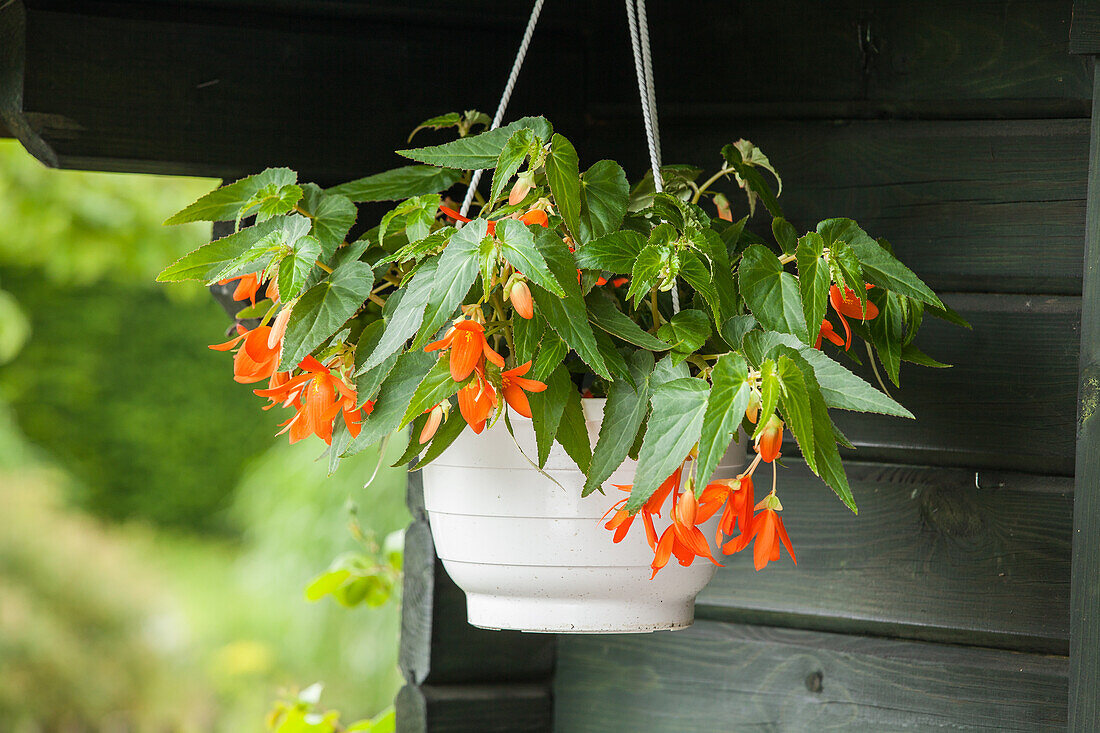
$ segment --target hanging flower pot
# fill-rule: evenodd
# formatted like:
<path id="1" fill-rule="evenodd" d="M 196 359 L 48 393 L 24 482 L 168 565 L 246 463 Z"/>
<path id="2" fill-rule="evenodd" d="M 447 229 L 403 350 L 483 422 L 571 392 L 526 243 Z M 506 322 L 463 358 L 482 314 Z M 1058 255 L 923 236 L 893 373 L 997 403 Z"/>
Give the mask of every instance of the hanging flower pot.
<path id="1" fill-rule="evenodd" d="M 691 166 L 657 166 L 631 187 L 621 166 L 603 159 L 582 172 L 575 148 L 543 118 L 530 118 L 474 135 L 486 116 L 468 112 L 431 119 L 421 127 L 458 128 L 458 140 L 400 153 L 418 163 L 327 189 L 297 182 L 294 171 L 273 168 L 215 191 L 176 215 L 171 222 L 237 220 L 254 215 L 257 222 L 184 257 L 161 273 L 160 280 L 237 281 L 238 334 L 215 349 L 234 350 L 234 377 L 278 408 L 291 410 L 283 427 L 292 442 L 315 436 L 329 445 L 329 465 L 394 435 L 406 445 L 398 464 L 423 469 L 427 507 L 439 557 L 467 595 L 470 622 L 491 628 L 602 632 L 681 628 L 691 623 L 693 599 L 725 556 L 751 548 L 755 570 L 794 554 L 778 494 L 780 457 L 796 440 L 803 462 L 854 512 L 856 508 L 837 446 L 848 442 L 831 421 L 831 408 L 913 417 L 905 408 L 845 367 L 863 340 L 866 361 L 880 384 L 879 365 L 896 385 L 901 360 L 937 365 L 912 342 L 925 315 L 959 321 L 918 277 L 850 219 L 825 219 L 802 235 L 783 216 L 768 156 L 744 139 L 723 147 L 721 167 L 709 178 Z M 358 239 L 349 236 L 360 202 L 399 201 Z M 721 187 L 746 192 L 745 217 L 736 222 Z M 475 171 L 494 169 L 487 190 L 478 191 Z M 450 208 L 462 191 L 478 210 Z M 753 231 L 753 216 L 762 207 L 771 221 Z M 731 443 L 740 430 L 749 436 L 749 450 Z"/>
<path id="2" fill-rule="evenodd" d="M 517 441 L 527 455 L 535 455 L 535 436 L 530 420 L 520 417 L 512 420 L 515 442 L 502 421 L 479 436 L 467 432 L 423 471 L 424 497 L 437 552 L 450 576 L 466 592 L 469 623 L 483 628 L 551 632 L 627 633 L 686 628 L 693 622 L 695 597 L 715 573 L 716 565 L 703 561 L 652 577 L 653 552 L 640 532 L 613 544 L 604 526 L 614 497 L 597 492 L 581 498 L 586 477 L 560 446 L 552 448 L 543 475 L 517 451 Z M 732 478 L 744 467 L 744 443 L 732 446 L 715 473 L 715 478 Z M 587 399 L 582 402 L 591 442 L 597 441 L 605 399 Z M 628 460 L 612 475 L 611 484 L 633 484 L 636 462 Z M 716 513 L 704 526 L 703 532 L 712 537 L 720 520 Z M 667 515 L 655 520 L 655 530 L 661 534 L 672 522 Z"/>

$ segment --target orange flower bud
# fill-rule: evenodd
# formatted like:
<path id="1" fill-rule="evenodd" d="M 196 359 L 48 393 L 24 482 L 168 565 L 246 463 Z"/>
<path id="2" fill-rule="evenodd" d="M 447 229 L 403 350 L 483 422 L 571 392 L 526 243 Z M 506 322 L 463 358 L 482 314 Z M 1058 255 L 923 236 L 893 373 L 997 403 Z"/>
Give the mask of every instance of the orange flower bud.
<path id="1" fill-rule="evenodd" d="M 750 394 L 749 402 L 745 414 L 748 421 L 753 424 L 757 423 L 761 406 L 761 398 L 759 393 L 754 390 Z"/>
<path id="2" fill-rule="evenodd" d="M 515 206 L 521 203 L 526 197 L 532 188 L 534 183 L 533 179 L 529 176 L 525 175 L 520 175 L 517 179 L 510 192 L 508 202 L 509 206 Z"/>
<path id="3" fill-rule="evenodd" d="M 512 304 L 518 314 L 525 319 L 532 319 L 534 314 L 532 296 L 529 288 L 526 282 L 522 280 L 517 280 L 512 285 L 509 297 Z"/>
<path id="4" fill-rule="evenodd" d="M 442 402 L 431 409 L 428 421 L 425 424 L 419 436 L 419 441 L 421 445 L 428 443 L 434 436 L 444 417 L 444 410 Z"/>
<path id="5" fill-rule="evenodd" d="M 778 457 L 782 442 L 783 430 L 783 423 L 774 413 L 769 419 L 760 436 L 757 443 L 757 450 L 761 457 L 762 461 L 770 463 Z"/>

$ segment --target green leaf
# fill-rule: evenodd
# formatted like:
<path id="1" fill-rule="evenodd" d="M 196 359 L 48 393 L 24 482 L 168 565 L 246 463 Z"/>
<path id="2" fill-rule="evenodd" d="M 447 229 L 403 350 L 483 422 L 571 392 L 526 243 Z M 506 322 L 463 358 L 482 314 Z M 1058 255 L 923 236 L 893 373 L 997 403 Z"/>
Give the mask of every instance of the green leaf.
<path id="1" fill-rule="evenodd" d="M 611 375 L 598 351 L 595 338 L 588 320 L 579 285 L 576 280 L 576 267 L 571 253 L 559 236 L 545 229 L 539 235 L 536 241 L 537 248 L 547 263 L 550 270 L 565 292 L 564 298 L 549 292 L 533 282 L 532 292 L 540 313 L 552 329 L 599 375 L 609 379 Z"/>
<path id="2" fill-rule="evenodd" d="M 604 331 L 597 329 L 594 332 L 597 348 L 615 381 L 622 379 L 632 380 L 626 360 L 611 337 Z"/>
<path id="3" fill-rule="evenodd" d="M 811 470 L 817 473 L 815 446 L 815 433 L 812 414 L 812 399 L 821 399 L 818 387 L 807 379 L 812 380 L 812 371 L 806 376 L 795 363 L 790 353 L 779 353 L 776 372 L 780 386 L 780 399 L 783 416 L 787 425 L 797 441 L 804 458 Z M 817 393 L 811 397 L 811 389 Z"/>
<path id="4" fill-rule="evenodd" d="M 654 368 L 651 378 L 651 385 L 655 388 L 672 381 L 683 378 L 689 377 L 690 373 L 687 365 L 682 363 L 674 363 L 671 355 L 667 355 L 658 361 Z"/>
<path id="5" fill-rule="evenodd" d="M 911 343 L 904 346 L 901 351 L 900 358 L 905 361 L 932 368 L 950 368 L 952 365 L 941 362 L 927 355 L 914 344 Z"/>
<path id="6" fill-rule="evenodd" d="M 263 204 L 266 220 L 273 215 L 290 212 L 302 195 L 302 190 L 296 184 L 297 174 L 289 168 L 269 168 L 260 173 L 221 187 L 202 197 L 168 219 L 164 224 L 171 225 L 200 221 L 235 221 L 255 212 Z"/>
<path id="7" fill-rule="evenodd" d="M 696 245 L 711 261 L 712 277 L 714 288 L 717 294 L 720 315 L 715 324 L 724 324 L 730 318 L 737 314 L 740 300 L 727 248 L 719 235 L 712 229 L 708 228 L 692 240 Z"/>
<path id="8" fill-rule="evenodd" d="M 486 169 L 495 166 L 499 156 L 505 145 L 514 132 L 523 128 L 531 129 L 540 140 L 550 140 L 552 133 L 552 125 L 543 117 L 526 117 L 508 125 L 473 136 L 462 138 L 439 145 L 416 149 L 398 150 L 398 154 L 416 161 L 431 165 L 466 170 Z"/>
<path id="9" fill-rule="evenodd" d="M 679 273 L 694 290 L 702 296 L 704 300 L 711 309 L 715 324 L 722 324 L 722 315 L 718 300 L 718 294 L 711 276 L 710 272 L 697 255 L 689 251 L 684 251 L 680 256 L 681 267 Z"/>
<path id="10" fill-rule="evenodd" d="M 944 308 L 939 299 L 916 275 L 859 227 L 853 220 L 840 218 L 824 220 L 818 224 L 817 230 L 823 238 L 826 246 L 830 247 L 835 240 L 845 242 L 860 262 L 864 278 L 870 283 L 891 291 L 917 299 L 937 308 Z"/>
<path id="11" fill-rule="evenodd" d="M 733 316 L 726 320 L 721 329 L 721 335 L 724 341 L 734 350 L 740 350 L 742 347 L 742 340 L 757 324 L 756 319 L 751 315 L 745 314 L 741 315 Z"/>
<path id="12" fill-rule="evenodd" d="M 437 130 L 459 126 L 463 119 L 463 115 L 457 112 L 452 112 L 441 115 L 435 116 L 424 121 L 413 130 L 408 137 L 409 142 L 421 129 L 430 129 Z"/>
<path id="13" fill-rule="evenodd" d="M 251 250 L 271 247 L 290 246 L 309 231 L 310 221 L 298 214 L 269 220 L 206 244 L 181 258 L 157 275 L 157 282 L 169 282 L 189 280 L 209 281 L 233 262 Z"/>
<path id="14" fill-rule="evenodd" d="M 744 161 L 740 152 L 734 144 L 728 144 L 721 151 L 724 158 L 729 165 L 747 185 L 751 192 L 757 195 L 773 217 L 782 217 L 783 213 L 776 195 L 755 167 Z M 750 195 L 750 206 L 753 200 Z"/>
<path id="15" fill-rule="evenodd" d="M 407 243 L 411 244 L 428 236 L 441 200 L 439 194 L 430 194 L 411 198 L 401 203 L 382 217 L 376 236 L 379 243 L 383 243 L 390 226 L 394 221 L 403 222 Z"/>
<path id="16" fill-rule="evenodd" d="M 608 392 L 603 418 L 582 495 L 587 496 L 600 487 L 625 460 L 649 408 L 650 391 L 649 378 L 654 366 L 653 356 L 647 351 L 638 351 L 631 355 L 629 368 L 634 384 L 626 380 L 617 380 L 612 383 Z"/>
<path id="17" fill-rule="evenodd" d="M 631 274 L 631 281 L 626 298 L 634 300 L 635 308 L 655 285 L 658 277 L 667 264 L 670 251 L 667 245 L 659 244 L 649 244 L 641 250 L 636 259 Z"/>
<path id="18" fill-rule="evenodd" d="M 454 313 L 465 298 L 478 274 L 479 264 L 478 255 L 480 244 L 487 235 L 487 221 L 478 218 L 457 231 L 439 258 L 437 273 L 419 333 L 413 344 L 414 349 L 422 348 L 427 342 Z"/>
<path id="19" fill-rule="evenodd" d="M 711 373 L 712 388 L 708 397 L 700 435 L 696 477 L 696 493 L 701 494 L 718 464 L 728 449 L 734 435 L 741 423 L 748 405 L 751 388 L 748 382 L 748 366 L 743 357 L 735 353 L 720 356 Z"/>
<path id="20" fill-rule="evenodd" d="M 639 254 L 646 245 L 646 240 L 636 232 L 628 230 L 620 230 L 593 240 L 577 249 L 575 254 L 577 266 L 581 269 L 604 270 L 619 274 L 632 273 Z"/>
<path id="21" fill-rule="evenodd" d="M 805 343 L 810 341 L 796 278 L 783 270 L 783 266 L 776 255 L 763 245 L 752 245 L 744 251 L 739 269 L 739 290 L 746 303 L 758 321 L 767 329 L 793 334 Z"/>
<path id="22" fill-rule="evenodd" d="M 809 335 L 815 340 L 825 316 L 831 280 L 828 263 L 823 257 L 824 241 L 818 233 L 809 233 L 797 241 L 796 259 L 799 275 L 799 286 L 804 315 Z"/>
<path id="23" fill-rule="evenodd" d="M 779 343 L 797 349 L 799 353 L 811 366 L 827 406 L 851 411 L 870 412 L 909 418 L 915 417 L 910 411 L 820 351 L 807 346 L 788 334 L 755 331 L 744 340 L 745 353 L 753 362 L 760 363 Z"/>
<path id="24" fill-rule="evenodd" d="M 442 192 L 455 184 L 463 175 L 462 171 L 449 168 L 442 168 L 431 165 L 412 165 L 394 169 L 352 181 L 327 189 L 327 193 L 345 196 L 354 203 L 400 200 L 423 195 Z"/>
<path id="25" fill-rule="evenodd" d="M 421 382 L 437 361 L 436 355 L 417 350 L 404 353 L 399 357 L 395 366 L 383 383 L 379 391 L 379 396 L 371 413 L 364 418 L 360 433 L 343 454 L 344 458 L 356 454 L 373 445 L 397 429 L 413 395 Z"/>
<path id="26" fill-rule="evenodd" d="M 593 291 L 586 296 L 585 301 L 589 319 L 593 325 L 627 342 L 651 351 L 665 351 L 673 346 L 657 338 L 642 329 L 629 317 L 619 310 L 611 298 L 601 292 Z"/>
<path id="27" fill-rule="evenodd" d="M 786 254 L 794 253 L 798 244 L 798 239 L 796 229 L 784 218 L 780 216 L 773 218 L 771 226 L 773 234 L 782 251 Z"/>
<path id="28" fill-rule="evenodd" d="M 592 451 L 586 423 L 581 405 L 580 393 L 570 384 L 560 421 L 555 438 L 582 472 L 587 474 L 591 465 Z"/>
<path id="29" fill-rule="evenodd" d="M 377 320 L 365 327 L 358 341 L 355 354 L 355 382 L 357 397 L 361 402 L 374 399 L 381 385 L 396 363 L 399 354 L 395 350 L 386 357 L 378 359 L 376 363 L 368 368 L 364 368 L 376 353 L 386 327 L 385 321 Z M 394 297 L 400 296 L 400 291 Z"/>
<path id="30" fill-rule="evenodd" d="M 539 343 L 546 331 L 547 325 L 544 319 L 536 313 L 532 319 L 525 319 L 521 317 L 512 319 L 513 331 L 513 339 L 516 351 L 515 358 L 517 364 L 525 363 L 533 358 L 539 347 Z"/>
<path id="31" fill-rule="evenodd" d="M 560 364 L 544 381 L 548 388 L 542 392 L 530 393 L 529 400 L 532 411 L 533 426 L 536 438 L 538 464 L 540 468 L 544 467 L 555 439 L 570 392 L 576 392 L 567 369 Z"/>
<path id="32" fill-rule="evenodd" d="M 581 245 L 614 232 L 621 226 L 626 210 L 629 193 L 629 186 L 625 172 L 619 164 L 609 160 L 600 160 L 581 175 L 581 208 L 577 242 Z"/>
<path id="33" fill-rule="evenodd" d="M 368 264 L 355 261 L 341 266 L 325 279 L 305 292 L 296 303 L 288 322 L 283 342 L 283 354 L 280 368 L 285 371 L 293 368 L 323 342 L 338 331 L 351 316 L 362 306 L 374 283 L 374 273 Z"/>
<path id="34" fill-rule="evenodd" d="M 812 426 L 813 460 L 806 462 L 854 513 L 858 513 L 836 444 L 838 436 L 821 393 L 815 381 L 814 371 L 800 353 L 789 347 L 782 346 L 777 348 L 781 360 L 788 359 L 798 367 L 808 396 Z M 795 378 L 786 372 L 792 384 Z M 802 455 L 806 459 L 806 450 Z"/>
<path id="35" fill-rule="evenodd" d="M 353 203 L 345 196 L 324 192 L 315 184 L 310 183 L 303 186 L 304 196 L 301 203 L 302 208 L 309 214 L 312 225 L 311 233 L 320 243 L 325 261 L 329 260 L 343 243 L 356 220 L 357 210 Z"/>
<path id="36" fill-rule="evenodd" d="M 407 340 L 416 334 L 423 320 L 425 308 L 434 286 L 438 264 L 440 260 L 436 258 L 425 262 L 411 280 L 408 285 L 391 294 L 384 309 L 385 329 L 372 353 L 357 369 L 356 374 L 372 370 L 387 360 L 404 346 Z"/>
<path id="37" fill-rule="evenodd" d="M 576 240 L 580 239 L 581 184 L 580 180 L 578 156 L 574 147 L 564 136 L 555 133 L 551 139 L 549 153 L 544 163 L 547 179 L 558 211 L 568 231 Z"/>
<path id="38" fill-rule="evenodd" d="M 762 361 L 760 368 L 760 377 L 761 407 L 756 427 L 751 438 L 756 439 L 762 432 L 771 415 L 773 415 L 778 404 L 780 393 L 780 386 L 777 373 L 777 364 L 773 359 L 767 358 Z"/>
<path id="39" fill-rule="evenodd" d="M 638 511 L 664 480 L 680 466 L 700 436 L 709 394 L 709 386 L 702 380 L 690 377 L 671 381 L 654 388 L 651 399 L 651 411 L 641 449 L 633 487 L 626 509 L 631 512 Z"/>
<path id="40" fill-rule="evenodd" d="M 517 172 L 531 151 L 537 146 L 541 146 L 541 140 L 537 140 L 531 130 L 527 128 L 522 128 L 515 131 L 509 138 L 501 151 L 497 160 L 492 180 L 489 199 L 490 205 L 498 199 L 509 181 Z"/>
<path id="41" fill-rule="evenodd" d="M 687 309 L 675 314 L 669 322 L 662 325 L 658 331 L 658 336 L 671 344 L 674 354 L 674 362 L 695 352 L 710 336 L 713 332 L 709 319 L 705 312 L 693 309 Z"/>
<path id="42" fill-rule="evenodd" d="M 300 292 L 322 251 L 320 242 L 314 236 L 306 235 L 295 242 L 292 252 L 283 257 L 279 266 L 277 281 L 281 302 L 288 302 L 297 296 Z"/>
<path id="43" fill-rule="evenodd" d="M 405 411 L 398 428 L 403 428 L 415 419 L 441 402 L 449 398 L 458 392 L 460 388 L 469 383 L 470 377 L 462 382 L 455 382 L 450 373 L 449 354 L 445 351 L 440 356 L 414 392 Z"/>
<path id="44" fill-rule="evenodd" d="M 501 253 L 505 260 L 529 280 L 545 290 L 561 297 L 565 297 L 565 292 L 551 273 L 542 255 L 535 246 L 534 238 L 527 226 L 517 220 L 503 219 L 496 225 L 495 235 L 501 245 Z"/>
<path id="45" fill-rule="evenodd" d="M 895 293 L 881 291 L 872 295 L 879 308 L 879 316 L 866 323 L 877 353 L 890 379 L 895 385 L 899 384 L 902 343 L 903 336 L 902 331 L 903 320 L 899 296 Z"/>
<path id="46" fill-rule="evenodd" d="M 543 335 L 538 353 L 527 377 L 538 381 L 542 381 L 561 364 L 570 349 L 557 334 L 552 331 Z"/>
<path id="47" fill-rule="evenodd" d="M 403 262 L 411 260 L 417 262 L 430 255 L 438 252 L 444 247 L 456 230 L 452 227 L 445 227 L 421 239 L 417 240 L 406 245 L 375 263 L 376 268 L 394 262 Z"/>

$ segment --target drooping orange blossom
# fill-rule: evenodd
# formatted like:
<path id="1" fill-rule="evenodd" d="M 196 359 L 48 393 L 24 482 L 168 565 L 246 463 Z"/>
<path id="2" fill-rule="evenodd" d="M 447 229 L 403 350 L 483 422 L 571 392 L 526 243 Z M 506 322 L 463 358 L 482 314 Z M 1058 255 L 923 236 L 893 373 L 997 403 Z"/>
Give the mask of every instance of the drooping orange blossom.
<path id="1" fill-rule="evenodd" d="M 449 368 L 454 381 L 460 382 L 471 376 L 482 357 L 503 369 L 504 359 L 489 346 L 485 336 L 485 330 L 483 325 L 474 320 L 464 319 L 455 324 L 442 339 L 428 344 L 424 350 L 428 352 L 439 350 L 449 350 L 450 356 Z"/>
<path id="2" fill-rule="evenodd" d="M 252 305 L 256 305 L 256 295 L 262 284 L 255 272 L 241 276 L 217 281 L 219 285 L 225 285 L 235 280 L 239 281 L 232 295 L 233 301 L 250 301 Z"/>
<path id="3" fill-rule="evenodd" d="M 360 432 L 362 418 L 373 410 L 373 402 L 368 401 L 358 406 L 355 389 L 346 383 L 343 378 L 311 356 L 307 356 L 299 365 L 303 373 L 286 379 L 282 377 L 272 379 L 273 384 L 266 389 L 254 390 L 257 395 L 270 398 L 272 402 L 295 408 L 295 415 L 282 424 L 283 432 L 289 432 L 290 443 L 294 443 L 312 434 L 331 444 L 334 420 L 341 415 L 350 434 L 355 438 Z"/>
<path id="4" fill-rule="evenodd" d="M 878 316 L 879 312 L 878 307 L 872 302 L 861 303 L 855 292 L 845 286 L 843 294 L 838 286 L 832 284 L 830 288 L 829 301 L 836 312 L 845 330 L 844 349 L 848 351 L 852 342 L 852 332 L 846 317 L 858 319 L 862 321 L 872 320 Z M 875 287 L 870 284 L 865 284 L 866 291 Z M 839 346 L 838 341 L 832 341 Z M 832 328 L 830 323 L 828 328 Z"/>
<path id="5" fill-rule="evenodd" d="M 259 326 L 249 331 L 239 324 L 237 326 L 238 336 L 226 342 L 208 346 L 212 350 L 225 351 L 238 347 L 234 356 L 234 380 L 240 383 L 255 383 L 271 377 L 277 368 L 279 362 L 281 349 L 281 339 L 273 339 L 272 329 L 267 326 Z"/>

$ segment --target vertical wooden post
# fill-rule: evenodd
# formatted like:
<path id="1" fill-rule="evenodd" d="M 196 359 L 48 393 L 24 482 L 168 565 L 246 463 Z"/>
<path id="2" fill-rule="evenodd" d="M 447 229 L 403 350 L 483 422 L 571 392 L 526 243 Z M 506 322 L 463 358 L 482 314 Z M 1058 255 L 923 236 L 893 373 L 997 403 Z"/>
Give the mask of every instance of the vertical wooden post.
<path id="1" fill-rule="evenodd" d="M 1072 567 L 1069 716 L 1069 730 L 1074 731 L 1093 731 L 1100 717 L 1100 75 L 1096 75 L 1096 61 L 1094 56 L 1094 79 L 1089 168 L 1081 332 L 1081 340 Z"/>

